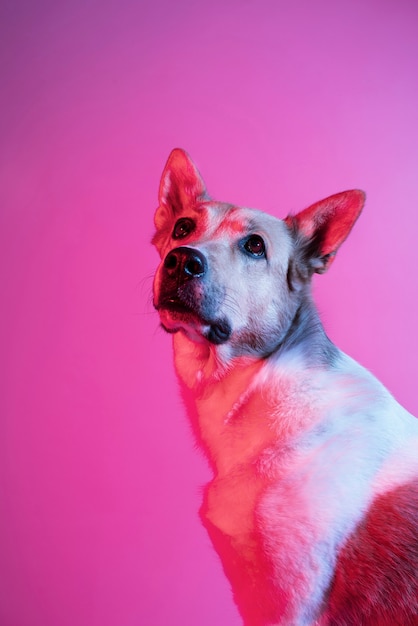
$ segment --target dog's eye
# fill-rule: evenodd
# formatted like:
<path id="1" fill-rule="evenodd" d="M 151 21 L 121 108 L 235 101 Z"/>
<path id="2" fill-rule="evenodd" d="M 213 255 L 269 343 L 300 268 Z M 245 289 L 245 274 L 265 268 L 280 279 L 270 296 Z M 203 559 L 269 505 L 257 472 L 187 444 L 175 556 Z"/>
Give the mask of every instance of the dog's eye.
<path id="1" fill-rule="evenodd" d="M 174 239 L 181 239 L 185 237 L 192 232 L 195 228 L 195 224 L 193 220 L 189 218 L 180 218 L 176 223 L 173 230 L 172 237 Z"/>
<path id="2" fill-rule="evenodd" d="M 245 241 L 244 246 L 245 250 L 253 256 L 260 257 L 265 256 L 265 245 L 263 239 L 258 235 L 252 235 Z"/>

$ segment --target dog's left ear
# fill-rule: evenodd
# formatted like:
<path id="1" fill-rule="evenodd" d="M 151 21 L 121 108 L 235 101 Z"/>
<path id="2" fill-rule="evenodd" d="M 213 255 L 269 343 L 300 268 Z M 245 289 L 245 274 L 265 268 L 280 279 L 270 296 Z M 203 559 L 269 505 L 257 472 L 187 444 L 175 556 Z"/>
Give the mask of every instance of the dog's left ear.
<path id="1" fill-rule="evenodd" d="M 162 175 L 159 190 L 159 207 L 156 212 L 154 220 L 157 230 L 162 229 L 167 221 L 171 222 L 174 217 L 182 212 L 183 210 L 195 205 L 207 197 L 205 185 L 201 176 L 189 155 L 182 149 L 176 148 L 170 154 Z"/>
<path id="2" fill-rule="evenodd" d="M 359 190 L 350 190 L 333 195 L 312 205 L 294 216 L 288 216 L 284 221 L 294 233 L 304 262 L 308 264 L 310 272 L 324 273 L 329 268 L 335 257 L 337 250 L 347 237 L 360 214 L 365 202 L 365 193 Z"/>

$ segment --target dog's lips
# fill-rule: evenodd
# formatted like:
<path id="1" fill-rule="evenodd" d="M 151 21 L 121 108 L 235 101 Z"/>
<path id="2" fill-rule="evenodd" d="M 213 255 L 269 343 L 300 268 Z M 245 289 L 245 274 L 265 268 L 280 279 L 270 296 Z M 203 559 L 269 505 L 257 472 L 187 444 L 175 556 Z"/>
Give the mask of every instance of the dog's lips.
<path id="1" fill-rule="evenodd" d="M 205 337 L 211 342 L 216 345 L 219 345 L 226 342 L 230 338 L 232 330 L 230 324 L 225 320 L 220 320 L 211 324 L 210 325 L 209 330 Z"/>
<path id="2" fill-rule="evenodd" d="M 174 332 L 180 329 L 182 324 L 195 325 L 203 322 L 200 315 L 193 306 L 184 302 L 177 296 L 169 295 L 160 298 L 154 307 L 158 310 L 163 327 L 170 332 Z"/>
<path id="3" fill-rule="evenodd" d="M 163 309 L 174 313 L 195 314 L 194 309 L 177 298 L 166 298 L 157 306 L 158 310 Z"/>
<path id="4" fill-rule="evenodd" d="M 200 327 L 199 334 L 211 343 L 215 345 L 219 345 L 226 342 L 230 337 L 232 330 L 227 320 L 210 320 L 206 319 L 197 311 L 191 306 L 174 297 L 166 297 L 155 306 L 159 312 L 162 325 L 167 331 L 172 333 L 178 331 L 184 326 L 190 326 L 195 330 Z"/>
<path id="5" fill-rule="evenodd" d="M 199 320 L 202 318 L 199 309 L 198 303 L 191 296 L 183 295 L 178 290 L 174 293 L 171 289 L 170 292 L 161 293 L 157 301 L 156 308 L 160 314 L 163 313 L 167 316 L 171 317 L 176 320 L 190 320 L 193 318 Z"/>

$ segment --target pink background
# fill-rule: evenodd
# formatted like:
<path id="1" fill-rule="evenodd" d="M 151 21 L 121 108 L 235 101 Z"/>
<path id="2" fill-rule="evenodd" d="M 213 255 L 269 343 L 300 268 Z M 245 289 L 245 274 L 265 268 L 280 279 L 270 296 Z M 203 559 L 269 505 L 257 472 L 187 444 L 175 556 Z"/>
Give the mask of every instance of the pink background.
<path id="1" fill-rule="evenodd" d="M 195 451 L 172 370 L 170 338 L 161 331 L 149 296 L 157 257 L 149 243 L 160 175 L 170 149 L 179 145 L 192 153 L 214 197 L 285 215 L 330 194 L 356 186 L 368 192 L 367 208 L 328 275 L 316 280 L 316 298 L 331 339 L 374 372 L 409 410 L 418 414 L 416 353 L 418 196 L 417 162 L 418 142 L 418 8 L 414 0 L 270 0 L 218 0 L 206 1 L 116 0 L 16 1 L 1 2 L 0 233 L 1 311 L 0 486 L 0 626 L 238 626 L 240 621 L 220 566 L 197 516 L 201 485 L 210 477 L 204 459 Z"/>

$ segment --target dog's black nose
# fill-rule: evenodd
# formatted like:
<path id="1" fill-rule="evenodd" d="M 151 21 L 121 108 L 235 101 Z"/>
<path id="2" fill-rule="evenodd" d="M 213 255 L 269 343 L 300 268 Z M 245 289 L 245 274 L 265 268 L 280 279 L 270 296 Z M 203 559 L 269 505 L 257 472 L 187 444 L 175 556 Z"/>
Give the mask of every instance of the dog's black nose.
<path id="1" fill-rule="evenodd" d="M 198 250 L 186 247 L 178 247 L 169 252 L 164 261 L 164 267 L 167 274 L 172 278 L 176 277 L 183 280 L 188 280 L 194 278 L 200 278 L 206 273 L 206 259 Z"/>

